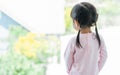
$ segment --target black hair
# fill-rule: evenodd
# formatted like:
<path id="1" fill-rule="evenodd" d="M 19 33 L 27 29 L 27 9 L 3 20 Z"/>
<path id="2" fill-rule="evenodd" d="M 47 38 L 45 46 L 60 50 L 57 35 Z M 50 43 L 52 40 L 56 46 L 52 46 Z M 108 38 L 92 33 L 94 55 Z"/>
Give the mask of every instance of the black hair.
<path id="1" fill-rule="evenodd" d="M 96 36 L 97 39 L 100 47 L 101 43 L 101 41 L 99 35 L 96 23 L 98 18 L 98 14 L 95 7 L 91 4 L 87 2 L 82 2 L 78 4 L 77 4 L 73 7 L 71 11 L 71 15 L 72 19 L 78 21 L 79 25 L 80 23 L 80 28 L 84 28 L 88 27 L 95 26 Z M 80 43 L 79 37 L 80 39 L 79 35 L 80 37 L 80 31 L 79 29 L 76 40 L 76 44 L 79 48 L 81 46 L 82 47 Z"/>

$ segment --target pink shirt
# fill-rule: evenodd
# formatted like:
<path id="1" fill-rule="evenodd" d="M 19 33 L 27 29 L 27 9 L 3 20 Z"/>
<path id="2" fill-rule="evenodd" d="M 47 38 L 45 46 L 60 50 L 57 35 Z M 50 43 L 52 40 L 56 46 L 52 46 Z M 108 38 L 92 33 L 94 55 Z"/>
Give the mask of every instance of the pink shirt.
<path id="1" fill-rule="evenodd" d="M 76 45 L 76 37 L 73 37 L 69 42 L 66 49 L 64 56 L 67 69 L 69 75 L 98 75 L 99 72 L 103 67 L 105 63 L 107 56 L 107 54 L 105 44 L 103 39 L 100 35 L 101 42 L 101 46 L 99 48 L 99 45 L 97 39 L 95 35 L 95 33 L 88 33 L 86 34 L 80 34 L 80 42 L 82 46 L 82 48 L 80 47 L 79 49 Z"/>

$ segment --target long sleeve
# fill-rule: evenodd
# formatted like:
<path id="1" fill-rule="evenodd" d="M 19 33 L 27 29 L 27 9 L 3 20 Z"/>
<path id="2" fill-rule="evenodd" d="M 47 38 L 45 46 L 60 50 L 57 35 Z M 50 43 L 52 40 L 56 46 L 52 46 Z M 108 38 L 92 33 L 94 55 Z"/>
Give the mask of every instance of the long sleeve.
<path id="1" fill-rule="evenodd" d="M 72 65 L 74 61 L 73 54 L 74 56 L 74 47 L 72 42 L 74 41 L 71 39 L 68 44 L 64 54 L 64 57 L 67 70 L 68 74 L 70 72 Z"/>
<path id="2" fill-rule="evenodd" d="M 106 61 L 107 57 L 107 53 L 105 43 L 102 37 L 101 40 L 100 52 L 98 53 L 100 54 L 99 58 L 100 56 L 98 64 L 99 70 L 100 72 L 103 67 Z"/>

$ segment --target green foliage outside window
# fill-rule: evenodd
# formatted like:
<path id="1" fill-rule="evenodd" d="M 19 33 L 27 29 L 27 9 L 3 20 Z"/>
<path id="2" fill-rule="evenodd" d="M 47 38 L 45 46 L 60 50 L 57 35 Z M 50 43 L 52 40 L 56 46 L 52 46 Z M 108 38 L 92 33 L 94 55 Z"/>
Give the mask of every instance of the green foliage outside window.
<path id="1" fill-rule="evenodd" d="M 0 75 L 46 75 L 47 65 L 52 63 L 54 62 L 53 58 L 56 57 L 56 63 L 59 63 L 60 61 L 60 41 L 58 37 L 54 35 L 47 35 L 43 34 L 37 35 L 33 33 L 27 31 L 21 27 L 17 26 L 14 26 L 9 29 L 10 34 L 9 42 L 10 46 L 9 49 L 5 55 L 1 55 L 0 58 Z"/>

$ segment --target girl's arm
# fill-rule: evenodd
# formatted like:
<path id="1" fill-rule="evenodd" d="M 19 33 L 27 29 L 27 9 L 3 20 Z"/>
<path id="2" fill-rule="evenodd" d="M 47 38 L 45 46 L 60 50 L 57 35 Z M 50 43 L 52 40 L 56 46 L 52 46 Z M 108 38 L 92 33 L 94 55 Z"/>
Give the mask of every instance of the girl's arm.
<path id="1" fill-rule="evenodd" d="M 107 53 L 105 43 L 102 37 L 101 40 L 100 53 L 99 51 L 100 55 L 100 58 L 98 64 L 99 70 L 100 72 L 103 67 L 106 61 L 107 57 Z"/>
<path id="2" fill-rule="evenodd" d="M 64 56 L 66 66 L 68 74 L 70 71 L 72 66 L 74 59 L 73 61 L 74 57 L 73 59 L 74 53 L 74 49 L 72 41 L 74 40 L 70 40 L 65 51 Z"/>

